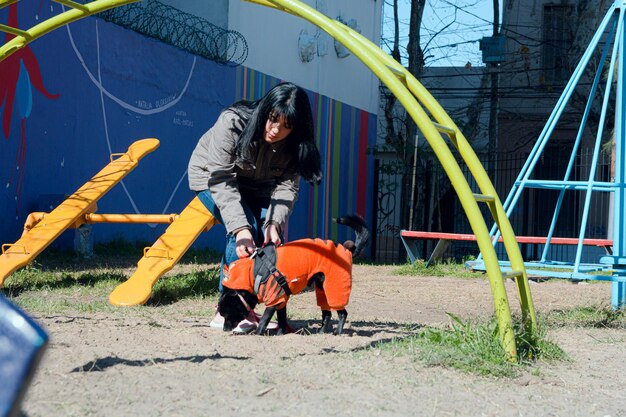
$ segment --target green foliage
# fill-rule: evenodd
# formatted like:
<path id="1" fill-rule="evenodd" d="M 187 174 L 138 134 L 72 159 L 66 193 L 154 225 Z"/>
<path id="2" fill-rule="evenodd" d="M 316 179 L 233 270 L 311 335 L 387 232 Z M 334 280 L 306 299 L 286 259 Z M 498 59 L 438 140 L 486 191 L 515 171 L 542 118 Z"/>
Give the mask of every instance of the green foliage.
<path id="1" fill-rule="evenodd" d="M 38 256 L 36 260 L 30 265 L 34 267 L 39 267 L 42 263 L 46 263 L 51 260 L 58 264 L 70 264 L 76 262 L 77 257 L 76 253 L 72 250 L 66 249 L 61 249 L 53 247 L 48 247 Z"/>
<path id="2" fill-rule="evenodd" d="M 444 262 L 439 263 L 426 267 L 426 262 L 423 260 L 416 260 L 413 264 L 407 263 L 398 267 L 394 272 L 395 274 L 402 275 L 433 276 L 448 276 L 458 278 L 482 278 L 484 274 L 477 272 L 473 272 L 469 270 L 462 264 L 449 259 Z"/>
<path id="3" fill-rule="evenodd" d="M 197 249 L 192 247 L 184 254 L 179 263 L 186 264 L 203 264 L 210 263 L 208 264 L 219 263 L 221 260 L 222 254 L 212 250 L 208 249 Z"/>
<path id="4" fill-rule="evenodd" d="M 488 323 L 475 323 L 471 321 L 464 322 L 456 316 L 449 314 L 452 321 L 450 327 L 445 329 L 429 328 L 422 332 L 417 339 L 417 343 L 420 348 L 420 358 L 429 365 L 441 365 L 448 366 L 468 372 L 477 373 L 483 375 L 489 375 L 511 377 L 517 373 L 516 365 L 508 361 L 507 355 L 504 351 L 498 338 L 497 325 L 494 319 Z"/>
<path id="5" fill-rule="evenodd" d="M 475 261 L 477 256 L 469 254 L 468 255 L 464 255 L 462 259 L 462 263 L 464 264 L 468 262 Z"/>
<path id="6" fill-rule="evenodd" d="M 199 298 L 214 297 L 218 294 L 219 276 L 219 267 L 212 269 L 192 272 L 187 274 L 182 274 L 159 280 L 153 288 L 153 293 L 149 303 L 153 305 L 156 304 L 168 304 L 184 298 Z"/>
<path id="7" fill-rule="evenodd" d="M 60 272 L 55 271 L 41 270 L 36 266 L 30 266 L 17 271 L 9 277 L 5 283 L 4 288 L 10 296 L 16 296 L 25 291 L 40 290 L 47 290 L 64 289 L 76 286 L 95 288 L 108 288 L 118 284 L 127 278 L 119 273 L 113 273 L 109 271 L 89 271 L 80 273 Z"/>
<path id="8" fill-rule="evenodd" d="M 546 334 L 547 326 L 539 325 L 535 334 L 529 335 L 522 327 L 521 320 L 514 321 L 514 330 L 518 357 L 518 361 L 523 364 L 530 365 L 537 361 L 550 361 L 569 360 L 568 355 L 556 344 L 548 339 Z"/>
<path id="9" fill-rule="evenodd" d="M 103 312 L 112 313 L 119 312 L 119 307 L 110 306 L 105 296 L 99 299 L 80 300 L 69 296 L 67 298 L 51 297 L 46 297 L 44 292 L 31 293 L 24 294 L 19 297 L 11 300 L 22 308 L 29 312 L 34 312 L 45 315 L 51 315 L 68 312 L 79 313 L 86 313 Z"/>
<path id="10" fill-rule="evenodd" d="M 374 347 L 391 349 L 396 354 L 406 354 L 414 356 L 429 366 L 438 366 L 451 367 L 469 373 L 499 377 L 515 377 L 528 366 L 539 360 L 561 360 L 566 359 L 565 353 L 555 344 L 547 340 L 544 334 L 540 332 L 531 339 L 524 337 L 522 332 L 517 329 L 515 333 L 523 336 L 516 336 L 516 343 L 518 347 L 518 362 L 512 362 L 502 347 L 495 318 L 488 321 L 465 321 L 455 315 L 447 313 L 451 319 L 450 325 L 445 328 L 428 327 L 419 333 L 402 339 L 395 339 L 391 342 L 380 343 Z"/>
<path id="11" fill-rule="evenodd" d="M 608 306 L 589 306 L 563 310 L 559 310 L 553 311 L 541 316 L 542 321 L 546 326 L 555 328 L 562 327 L 581 327 L 626 329 L 626 309 L 615 310 Z"/>
<path id="12" fill-rule="evenodd" d="M 136 268 L 137 258 L 133 257 L 132 262 L 128 262 L 128 257 L 123 254 L 136 246 L 120 240 L 99 247 L 100 253 L 117 251 L 117 255 L 98 256 L 97 260 L 77 260 L 71 252 L 58 252 L 66 255 L 61 258 L 52 258 L 53 252 L 30 265 L 15 272 L 5 281 L 4 286 L 0 291 L 17 303 L 30 311 L 49 313 L 68 310 L 85 312 L 96 311 L 113 311 L 108 303 L 108 296 L 116 286 L 128 279 L 130 268 Z M 218 291 L 219 273 L 219 264 L 207 264 L 206 260 L 220 259 L 215 253 L 208 251 L 192 250 L 188 255 L 187 264 L 199 264 L 203 262 L 200 267 L 183 266 L 184 262 L 179 262 L 178 270 L 185 271 L 172 276 L 166 276 L 158 280 L 153 289 L 153 295 L 148 303 L 155 305 L 169 304 L 182 299 L 191 298 L 206 298 L 215 297 Z"/>

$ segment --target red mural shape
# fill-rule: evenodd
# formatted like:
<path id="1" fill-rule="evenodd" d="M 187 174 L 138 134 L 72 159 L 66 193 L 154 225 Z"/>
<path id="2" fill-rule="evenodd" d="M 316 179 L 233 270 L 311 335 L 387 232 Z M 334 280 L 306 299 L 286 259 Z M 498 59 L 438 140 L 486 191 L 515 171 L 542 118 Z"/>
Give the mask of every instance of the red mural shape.
<path id="1" fill-rule="evenodd" d="M 45 88 L 39 64 L 28 44 L 12 54 L 0 63 L 0 106 L 3 110 L 2 119 L 2 129 L 5 139 L 9 138 L 14 105 L 16 101 L 20 119 L 20 136 L 18 150 L 16 154 L 14 170 L 11 178 L 8 182 L 7 187 L 11 184 L 16 175 L 15 195 L 17 203 L 16 210 L 16 217 L 19 210 L 19 200 L 21 195 L 24 176 L 26 157 L 26 120 L 29 116 L 32 108 L 32 86 L 49 99 L 56 100 L 60 95 L 51 93 Z M 10 5 L 8 23 L 10 27 L 18 28 L 17 2 Z M 16 37 L 13 34 L 7 33 L 5 37 L 5 44 Z"/>

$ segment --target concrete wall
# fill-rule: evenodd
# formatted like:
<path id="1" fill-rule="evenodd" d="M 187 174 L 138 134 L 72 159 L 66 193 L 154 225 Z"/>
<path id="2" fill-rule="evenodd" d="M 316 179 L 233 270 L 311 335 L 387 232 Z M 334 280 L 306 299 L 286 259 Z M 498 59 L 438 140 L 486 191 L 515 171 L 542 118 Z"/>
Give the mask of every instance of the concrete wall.
<path id="1" fill-rule="evenodd" d="M 248 42 L 249 52 L 246 66 L 281 79 L 289 80 L 333 99 L 375 114 L 379 96 L 377 79 L 353 54 L 341 59 L 337 54 L 333 39 L 317 29 L 314 25 L 303 19 L 283 12 L 247 2 L 231 0 L 229 12 L 229 29 L 238 31 L 244 35 Z M 360 29 L 362 34 L 378 45 L 380 37 L 382 1 L 370 0 L 306 0 L 305 3 L 321 11 L 332 19 L 340 17 L 345 22 L 353 21 Z M 299 41 L 308 45 L 310 49 L 318 52 L 305 56 L 310 62 L 302 62 Z"/>
<path id="2" fill-rule="evenodd" d="M 228 12 L 229 0 L 158 0 L 163 3 L 188 13 L 205 19 L 211 23 L 225 29 L 228 29 Z"/>
<path id="3" fill-rule="evenodd" d="M 580 11 L 578 0 L 569 0 L 558 2 L 551 0 L 534 0 L 530 1 L 504 0 L 502 33 L 508 37 L 506 54 L 507 60 L 500 67 L 500 85 L 504 90 L 509 89 L 508 93 L 503 93 L 500 102 L 501 112 L 521 113 L 543 117 L 551 112 L 563 90 L 565 83 L 573 72 L 596 29 L 604 16 L 605 10 L 612 5 L 613 0 L 599 0 L 595 2 L 588 2 L 588 8 Z M 545 5 L 570 5 L 573 11 L 566 24 L 567 29 L 573 32 L 574 41 L 568 47 L 560 52 L 564 57 L 567 77 L 562 83 L 550 82 L 547 65 L 543 56 L 545 43 L 543 29 Z"/>

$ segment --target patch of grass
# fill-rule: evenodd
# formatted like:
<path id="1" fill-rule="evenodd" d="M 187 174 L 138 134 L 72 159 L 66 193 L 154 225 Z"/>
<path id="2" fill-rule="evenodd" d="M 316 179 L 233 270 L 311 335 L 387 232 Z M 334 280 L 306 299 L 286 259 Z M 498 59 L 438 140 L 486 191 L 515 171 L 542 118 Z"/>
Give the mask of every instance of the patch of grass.
<path id="1" fill-rule="evenodd" d="M 153 305 L 169 304 L 178 300 L 186 298 L 199 298 L 216 297 L 218 292 L 219 278 L 219 267 L 213 269 L 198 271 L 174 276 L 159 280 L 153 288 L 152 298 L 148 302 Z"/>
<path id="2" fill-rule="evenodd" d="M 563 310 L 557 310 L 541 315 L 541 320 L 546 326 L 554 328 L 565 327 L 611 328 L 626 329 L 626 311 L 623 309 L 619 310 L 615 310 L 608 306 L 590 306 L 586 307 L 580 307 Z"/>
<path id="3" fill-rule="evenodd" d="M 104 311 L 110 311 L 111 307 L 108 303 L 108 295 L 116 285 L 124 281 L 126 277 L 118 273 L 92 270 L 87 272 L 63 272 L 42 270 L 31 266 L 17 271 L 6 280 L 2 292 L 14 302 L 29 311 L 47 314 L 69 311 L 87 312 Z"/>
<path id="4" fill-rule="evenodd" d="M 556 344 L 547 340 L 544 333 L 537 334 L 532 340 L 520 336 L 516 336 L 516 342 L 518 349 L 518 362 L 512 362 L 502 347 L 498 335 L 496 318 L 488 321 L 465 321 L 450 313 L 451 323 L 447 328 L 427 328 L 415 335 L 385 343 L 379 343 L 373 348 L 388 350 L 395 355 L 410 355 L 417 358 L 428 366 L 441 366 L 454 368 L 468 373 L 510 378 L 518 376 L 522 370 L 539 360 L 551 361 L 568 359 L 566 355 Z M 524 333 L 516 329 L 516 335 Z"/>
<path id="5" fill-rule="evenodd" d="M 548 339 L 546 333 L 547 327 L 543 325 L 538 325 L 537 333 L 530 338 L 521 327 L 521 319 L 514 321 L 514 328 L 516 344 L 518 352 L 518 360 L 520 364 L 529 366 L 538 361 L 566 361 L 570 360 L 569 356 L 555 343 Z"/>
<path id="6" fill-rule="evenodd" d="M 77 313 L 85 313 L 106 312 L 113 313 L 119 311 L 119 307 L 110 306 L 106 297 L 102 297 L 97 299 L 85 300 L 80 300 L 70 297 L 65 298 L 53 297 L 46 297 L 40 292 L 36 293 L 27 293 L 11 300 L 25 310 L 31 313 L 36 313 L 44 315 L 52 315 L 69 312 Z"/>
<path id="7" fill-rule="evenodd" d="M 68 249 L 64 249 L 53 247 L 48 247 L 39 255 L 33 263 L 34 264 L 38 263 L 40 265 L 44 263 L 51 261 L 57 264 L 70 264 L 75 262 L 78 258 L 77 254 L 72 250 Z"/>
<path id="8" fill-rule="evenodd" d="M 221 263 L 222 253 L 208 249 L 202 249 L 190 248 L 183 256 L 179 263 L 194 264 L 206 264 Z"/>
<path id="9" fill-rule="evenodd" d="M 17 271 L 9 277 L 5 283 L 4 288 L 10 296 L 16 296 L 25 291 L 65 289 L 76 286 L 91 288 L 109 288 L 124 281 L 127 278 L 121 274 L 113 272 L 104 272 L 90 271 L 79 273 L 75 273 L 41 270 L 35 265 L 27 267 Z"/>
<path id="10" fill-rule="evenodd" d="M 398 267 L 394 272 L 399 275 L 437 276 L 441 277 L 446 276 L 460 278 L 480 278 L 484 277 L 484 274 L 470 271 L 464 265 L 453 260 L 449 260 L 426 267 L 426 261 L 422 260 L 416 260 L 413 264 L 407 263 Z"/>
<path id="11" fill-rule="evenodd" d="M 4 286 L 0 291 L 19 305 L 30 311 L 45 313 L 73 310 L 82 312 L 111 311 L 113 307 L 108 304 L 108 296 L 116 286 L 128 279 L 122 268 L 110 268 L 94 267 L 82 270 L 66 269 L 58 269 L 50 270 L 42 268 L 40 263 L 34 263 L 15 272 L 5 281 Z M 219 266 L 180 274 L 158 280 L 153 289 L 153 295 L 148 304 L 155 305 L 170 304 L 181 299 L 213 297 L 217 296 L 219 277 Z M 197 251 L 191 256 L 208 255 L 209 252 Z M 117 257 L 107 257 L 105 261 L 116 263 Z"/>

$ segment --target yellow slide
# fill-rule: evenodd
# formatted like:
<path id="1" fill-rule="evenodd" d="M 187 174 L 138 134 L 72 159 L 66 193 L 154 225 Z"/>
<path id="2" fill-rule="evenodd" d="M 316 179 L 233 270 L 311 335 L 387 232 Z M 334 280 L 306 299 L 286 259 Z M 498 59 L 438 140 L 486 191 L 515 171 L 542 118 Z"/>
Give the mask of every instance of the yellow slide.
<path id="1" fill-rule="evenodd" d="M 144 256 L 138 263 L 138 267 L 134 274 L 125 282 L 116 287 L 109 297 L 109 302 L 114 305 L 121 306 L 131 306 L 143 304 L 149 299 L 152 293 L 152 288 L 158 279 L 175 265 L 201 233 L 209 229 L 216 223 L 215 218 L 196 196 L 191 202 L 170 225 L 159 239 L 150 247 L 144 249 Z"/>
<path id="2" fill-rule="evenodd" d="M 71 227 L 84 216 L 87 211 L 105 194 L 135 168 L 143 157 L 158 148 L 160 143 L 157 139 L 151 138 L 134 142 L 124 154 L 112 154 L 110 163 L 97 174 L 46 216 L 16 242 L 12 244 L 3 244 L 0 259 L 0 287 L 8 276 L 18 269 L 28 264 L 59 236 L 62 232 Z"/>

